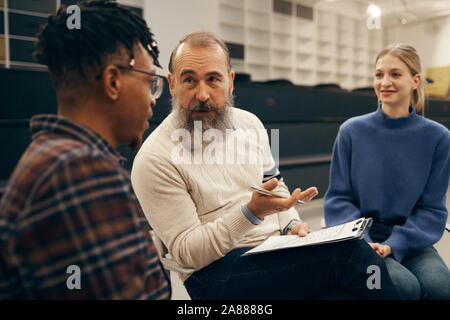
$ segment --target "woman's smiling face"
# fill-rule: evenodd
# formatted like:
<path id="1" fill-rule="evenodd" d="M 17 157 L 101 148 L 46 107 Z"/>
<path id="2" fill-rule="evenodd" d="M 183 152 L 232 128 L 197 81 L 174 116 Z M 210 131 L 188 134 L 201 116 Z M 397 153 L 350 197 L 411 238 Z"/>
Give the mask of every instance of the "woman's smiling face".
<path id="1" fill-rule="evenodd" d="M 373 86 L 376 94 L 383 105 L 392 107 L 410 105 L 413 90 L 417 89 L 420 79 L 420 75 L 413 76 L 406 64 L 397 57 L 391 54 L 388 54 L 378 59 L 376 65 Z"/>

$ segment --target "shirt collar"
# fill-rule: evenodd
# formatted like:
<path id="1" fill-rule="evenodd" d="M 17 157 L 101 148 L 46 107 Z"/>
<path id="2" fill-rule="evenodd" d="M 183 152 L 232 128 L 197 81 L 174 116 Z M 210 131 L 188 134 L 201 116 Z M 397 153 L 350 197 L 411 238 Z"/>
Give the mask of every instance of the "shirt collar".
<path id="1" fill-rule="evenodd" d="M 70 136 L 75 139 L 87 143 L 104 152 L 109 153 L 116 157 L 121 162 L 128 160 L 119 154 L 121 153 L 116 150 L 103 138 L 93 130 L 83 125 L 76 123 L 65 117 L 51 114 L 44 114 L 42 115 L 37 115 L 32 117 L 30 121 L 30 128 L 33 140 L 34 140 L 43 135 L 48 134 L 61 134 Z"/>

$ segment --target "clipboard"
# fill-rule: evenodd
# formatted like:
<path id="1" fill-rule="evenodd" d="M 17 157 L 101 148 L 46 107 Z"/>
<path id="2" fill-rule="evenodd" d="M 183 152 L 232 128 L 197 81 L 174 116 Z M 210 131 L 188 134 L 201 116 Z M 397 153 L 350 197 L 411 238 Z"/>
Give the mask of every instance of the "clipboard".
<path id="1" fill-rule="evenodd" d="M 336 226 L 323 229 L 309 233 L 306 237 L 300 237 L 297 235 L 273 236 L 267 238 L 264 242 L 243 254 L 242 256 L 252 255 L 267 252 L 298 247 L 324 244 L 355 239 L 361 239 L 365 236 L 363 233 L 366 227 L 370 227 L 372 224 L 372 218 L 359 218 L 359 219 Z"/>

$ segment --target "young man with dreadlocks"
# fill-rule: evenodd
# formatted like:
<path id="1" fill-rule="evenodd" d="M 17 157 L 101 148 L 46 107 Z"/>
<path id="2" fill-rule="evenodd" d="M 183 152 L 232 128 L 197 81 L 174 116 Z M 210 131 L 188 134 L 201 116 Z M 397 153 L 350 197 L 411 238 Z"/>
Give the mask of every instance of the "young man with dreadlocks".
<path id="1" fill-rule="evenodd" d="M 163 79 L 155 74 L 155 66 L 159 67 L 157 46 L 152 34 L 144 21 L 137 15 L 113 2 L 103 1 L 80 2 L 81 29 L 68 30 L 66 23 L 69 16 L 64 8 L 60 9 L 39 32 L 35 56 L 40 63 L 48 66 L 56 91 L 58 106 L 57 115 L 35 115 L 30 122 L 32 142 L 21 158 L 8 182 L 0 204 L 0 299 L 160 299 L 170 297 L 170 287 L 161 266 L 156 250 L 149 233 L 149 226 L 132 189 L 128 174 L 121 165 L 121 158 L 115 147 L 120 143 L 139 148 L 155 103 L 162 90 Z"/>

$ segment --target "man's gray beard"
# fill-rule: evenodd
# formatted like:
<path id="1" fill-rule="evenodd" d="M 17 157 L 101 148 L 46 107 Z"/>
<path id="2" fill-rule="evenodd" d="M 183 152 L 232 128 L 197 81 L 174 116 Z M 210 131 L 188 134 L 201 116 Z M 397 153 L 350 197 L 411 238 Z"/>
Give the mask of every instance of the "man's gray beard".
<path id="1" fill-rule="evenodd" d="M 232 129 L 232 112 L 231 108 L 234 107 L 234 99 L 232 94 L 229 94 L 224 106 L 221 109 L 207 102 L 203 109 L 200 110 L 207 111 L 216 111 L 215 118 L 211 121 L 202 120 L 202 131 L 210 129 L 216 129 L 224 133 L 228 129 Z M 200 102 L 198 102 L 194 105 L 189 107 L 189 109 L 183 108 L 175 95 L 172 99 L 172 108 L 171 113 L 173 113 L 175 120 L 175 127 L 178 129 L 186 129 L 192 134 L 194 130 L 194 121 L 192 118 L 192 114 L 197 111 L 199 111 Z"/>

